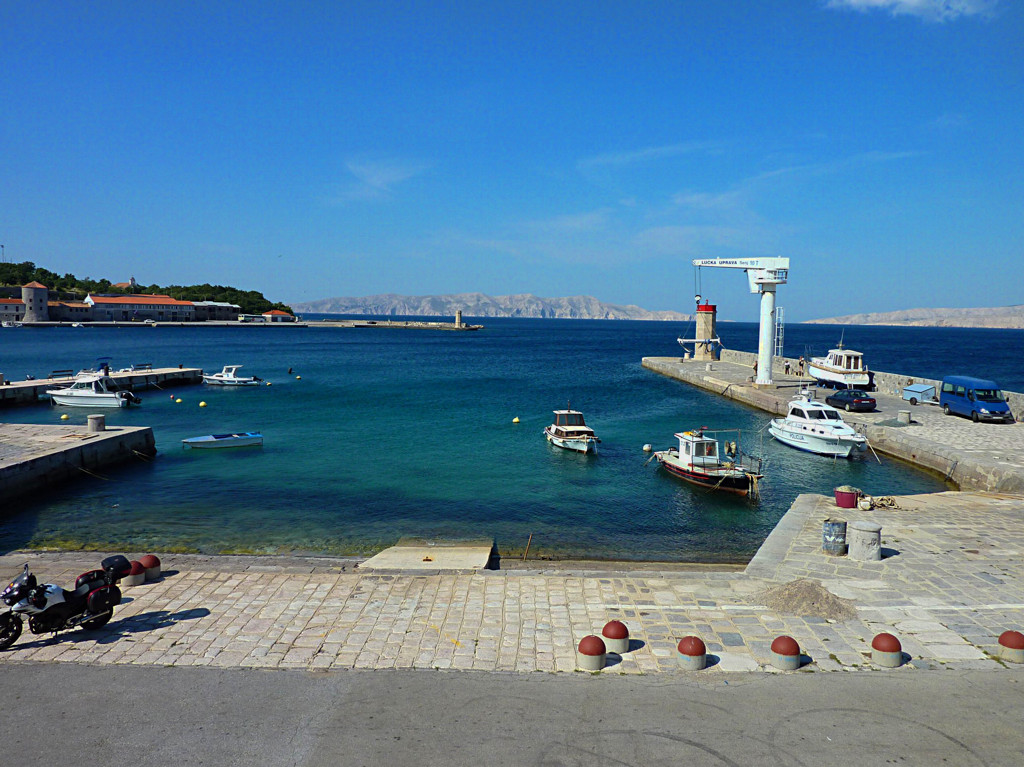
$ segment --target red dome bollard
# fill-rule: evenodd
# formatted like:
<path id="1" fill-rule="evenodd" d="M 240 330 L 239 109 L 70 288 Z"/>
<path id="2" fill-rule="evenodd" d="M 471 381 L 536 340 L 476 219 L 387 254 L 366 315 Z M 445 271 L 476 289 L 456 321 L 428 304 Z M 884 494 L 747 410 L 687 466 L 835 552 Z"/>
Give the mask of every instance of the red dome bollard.
<path id="1" fill-rule="evenodd" d="M 145 581 L 146 569 L 139 561 L 132 561 L 129 574 L 122 579 L 124 586 L 134 586 L 142 584 Z"/>
<path id="2" fill-rule="evenodd" d="M 699 637 L 690 635 L 683 638 L 678 643 L 676 656 L 678 665 L 684 670 L 691 671 L 697 671 L 706 668 L 707 662 L 707 656 L 706 645 Z"/>
<path id="3" fill-rule="evenodd" d="M 786 635 L 783 635 L 776 638 L 771 645 L 772 661 L 772 665 L 781 670 L 790 671 L 798 669 L 801 663 L 801 655 L 799 645 L 793 638 Z"/>
<path id="4" fill-rule="evenodd" d="M 875 636 L 872 642 L 872 663 L 887 668 L 897 668 L 902 665 L 903 661 L 902 647 L 900 641 L 892 634 L 883 632 Z"/>
<path id="5" fill-rule="evenodd" d="M 160 578 L 161 572 L 161 563 L 158 557 L 152 554 L 142 556 L 139 561 L 146 570 L 145 577 L 146 581 L 156 580 Z"/>
<path id="6" fill-rule="evenodd" d="M 617 620 L 612 620 L 605 625 L 602 631 L 602 635 L 607 651 L 621 654 L 629 651 L 629 631 L 625 624 Z"/>
<path id="7" fill-rule="evenodd" d="M 601 638 L 594 635 L 588 635 L 581 640 L 578 647 L 577 656 L 577 665 L 580 669 L 588 671 L 599 671 L 604 667 L 605 663 L 606 646 L 604 642 Z"/>
<path id="8" fill-rule="evenodd" d="M 1015 630 L 1008 630 L 1001 634 L 998 641 L 1000 646 L 1000 656 L 1003 660 L 1016 663 L 1024 663 L 1024 634 Z"/>

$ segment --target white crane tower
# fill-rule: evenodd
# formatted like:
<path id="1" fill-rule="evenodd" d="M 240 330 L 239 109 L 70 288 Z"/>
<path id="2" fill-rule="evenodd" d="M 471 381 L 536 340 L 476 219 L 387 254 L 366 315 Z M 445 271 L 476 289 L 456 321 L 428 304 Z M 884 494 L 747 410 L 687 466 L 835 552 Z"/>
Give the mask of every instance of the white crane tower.
<path id="1" fill-rule="evenodd" d="M 790 258 L 774 257 L 763 258 L 726 258 L 696 259 L 692 262 L 695 267 L 708 267 L 742 269 L 747 273 L 751 293 L 761 293 L 759 336 L 756 384 L 772 384 L 772 368 L 775 303 L 775 294 L 777 286 L 787 282 Z"/>

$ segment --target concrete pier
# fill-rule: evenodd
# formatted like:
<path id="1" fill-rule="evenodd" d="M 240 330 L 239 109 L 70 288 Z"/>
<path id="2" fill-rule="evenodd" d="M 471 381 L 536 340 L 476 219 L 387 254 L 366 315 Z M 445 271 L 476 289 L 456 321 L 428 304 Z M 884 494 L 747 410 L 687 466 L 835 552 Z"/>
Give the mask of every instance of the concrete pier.
<path id="1" fill-rule="evenodd" d="M 935 405 L 920 405 L 912 407 L 898 396 L 898 389 L 892 383 L 873 393 L 877 404 L 877 411 L 843 413 L 844 420 L 867 437 L 873 449 L 935 472 L 964 489 L 1005 493 L 1024 494 L 1024 424 L 1017 423 L 1009 425 L 977 423 L 955 416 L 947 416 Z M 818 400 L 824 400 L 831 390 L 815 388 L 813 378 L 784 374 L 782 365 L 777 365 L 773 384 L 767 386 L 754 384 L 752 369 L 753 354 L 723 349 L 720 361 L 708 372 L 704 364 L 675 357 L 647 357 L 641 362 L 645 368 L 776 415 L 785 415 L 789 401 L 806 386 Z M 878 373 L 875 380 L 911 380 L 889 374 Z M 900 422 L 899 413 L 910 407 L 910 424 Z M 1010 393 L 1011 407 L 1017 395 Z M 1022 413 L 1014 407 L 1015 416 Z"/>
<path id="2" fill-rule="evenodd" d="M 110 376 L 120 388 L 132 391 L 202 383 L 203 369 L 197 368 L 172 367 L 174 368 L 156 368 L 126 372 L 110 372 Z M 77 371 L 65 370 L 54 370 L 48 377 L 21 381 L 9 381 L 5 379 L 0 385 L 0 407 L 34 404 L 47 400 L 45 392 L 52 389 L 66 388 L 72 384 Z"/>
<path id="3" fill-rule="evenodd" d="M 154 436 L 151 427 L 107 427 L 102 431 L 92 431 L 81 425 L 0 424 L 0 500 L 5 501 L 5 508 L 17 510 L 15 506 L 6 503 L 9 499 L 41 487 L 54 485 L 106 466 L 152 456 L 156 453 Z"/>
<path id="4" fill-rule="evenodd" d="M 405 329 L 441 330 L 452 331 L 474 331 L 482 329 L 483 325 L 466 324 L 458 315 L 456 322 L 424 321 L 372 320 L 321 320 L 309 322 L 309 327 L 316 328 Z"/>

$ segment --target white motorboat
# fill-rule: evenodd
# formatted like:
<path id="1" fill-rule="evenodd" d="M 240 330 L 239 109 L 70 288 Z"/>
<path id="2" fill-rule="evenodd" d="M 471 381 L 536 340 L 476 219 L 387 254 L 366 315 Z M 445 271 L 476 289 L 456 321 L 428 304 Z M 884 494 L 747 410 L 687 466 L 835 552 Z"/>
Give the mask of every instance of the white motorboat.
<path id="1" fill-rule="evenodd" d="M 23 326 L 22 322 L 14 320 L 2 320 L 2 327 L 7 328 L 19 328 Z"/>
<path id="2" fill-rule="evenodd" d="M 655 452 L 654 456 L 662 467 L 671 474 L 684 480 L 709 489 L 756 497 L 759 493 L 759 481 L 763 476 L 761 472 L 761 460 L 744 454 L 740 450 L 738 440 L 739 430 L 711 431 L 702 426 L 699 430 L 678 433 L 674 435 L 679 441 L 679 447 Z M 720 439 L 719 434 L 735 433 L 737 440 Z"/>
<path id="3" fill-rule="evenodd" d="M 808 375 L 824 385 L 833 387 L 848 388 L 871 389 L 873 375 L 868 371 L 861 352 L 843 348 L 841 341 L 836 348 L 830 349 L 826 357 L 811 357 L 808 369 Z"/>
<path id="4" fill-rule="evenodd" d="M 822 455 L 847 458 L 855 451 L 862 452 L 868 448 L 867 439 L 845 423 L 837 409 L 824 403 L 813 400 L 808 391 L 803 391 L 800 397 L 789 402 L 787 417 L 772 420 L 768 427 L 769 433 L 779 441 L 794 448 Z"/>
<path id="5" fill-rule="evenodd" d="M 133 392 L 119 389 L 114 381 L 109 376 L 98 374 L 85 375 L 79 374 L 72 385 L 66 388 L 45 391 L 55 404 L 67 406 L 120 408 L 139 403 L 142 401 Z"/>
<path id="6" fill-rule="evenodd" d="M 562 448 L 583 453 L 597 453 L 597 445 L 600 441 L 590 427 L 586 426 L 582 412 L 570 409 L 553 411 L 555 416 L 555 422 L 544 429 L 545 438 L 552 444 Z"/>
<path id="7" fill-rule="evenodd" d="M 243 433 L 217 434 L 189 438 L 182 440 L 183 446 L 194 449 L 208 449 L 262 446 L 264 437 L 258 432 L 245 432 Z"/>
<path id="8" fill-rule="evenodd" d="M 221 372 L 208 375 L 204 374 L 203 379 L 204 383 L 213 385 L 232 386 L 247 386 L 258 385 L 262 379 L 255 377 L 237 376 L 237 372 L 243 365 L 225 365 Z"/>

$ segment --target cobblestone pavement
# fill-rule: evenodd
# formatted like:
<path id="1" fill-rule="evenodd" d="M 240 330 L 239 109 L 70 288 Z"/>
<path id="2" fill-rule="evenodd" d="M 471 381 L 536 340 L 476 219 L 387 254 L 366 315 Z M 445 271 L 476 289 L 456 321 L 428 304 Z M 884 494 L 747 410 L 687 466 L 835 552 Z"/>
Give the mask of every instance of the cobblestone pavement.
<path id="1" fill-rule="evenodd" d="M 832 498 L 801 495 L 744 572 L 489 571 L 472 573 L 358 573 L 349 561 L 165 556 L 163 579 L 123 590 L 125 599 L 109 626 L 91 633 L 79 629 L 52 637 L 24 634 L 11 649 L 0 654 L 0 663 L 24 661 L 316 669 L 361 668 L 426 668 L 518 672 L 574 670 L 576 644 L 614 618 L 624 621 L 633 639 L 630 652 L 611 657 L 606 673 L 678 673 L 674 650 L 679 638 L 693 633 L 704 639 L 714 664 L 706 671 L 770 671 L 770 642 L 781 633 L 795 637 L 808 658 L 804 670 L 850 671 L 870 668 L 870 640 L 881 630 L 896 634 L 911 659 L 897 674 L 916 668 L 999 668 L 997 637 L 1005 630 L 1024 628 L 1024 498 L 951 492 L 896 498 L 899 509 L 841 510 L 883 525 L 883 561 L 861 562 L 821 553 L 822 520 L 838 513 Z M 843 622 L 771 611 L 754 598 L 764 588 L 800 578 L 811 578 L 857 605 L 857 618 Z M 79 572 L 95 567 L 101 555 L 12 552 L 0 557 L 0 579 L 12 578 L 28 560 L 41 581 L 70 585 Z"/>

